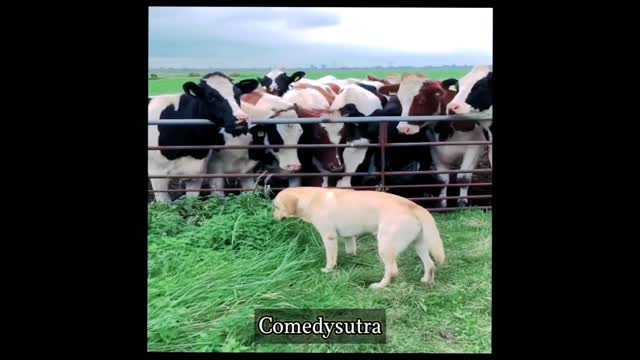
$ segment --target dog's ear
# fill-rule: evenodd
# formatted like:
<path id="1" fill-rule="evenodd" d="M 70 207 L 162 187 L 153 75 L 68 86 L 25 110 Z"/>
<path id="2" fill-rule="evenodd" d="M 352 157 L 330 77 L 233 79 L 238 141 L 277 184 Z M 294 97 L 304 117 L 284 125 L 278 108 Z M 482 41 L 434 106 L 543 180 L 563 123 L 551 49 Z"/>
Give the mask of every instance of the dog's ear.
<path id="1" fill-rule="evenodd" d="M 291 215 L 293 216 L 297 215 L 298 198 L 295 196 L 291 194 L 285 194 L 287 195 L 282 198 L 282 203 L 285 209 L 287 215 Z"/>

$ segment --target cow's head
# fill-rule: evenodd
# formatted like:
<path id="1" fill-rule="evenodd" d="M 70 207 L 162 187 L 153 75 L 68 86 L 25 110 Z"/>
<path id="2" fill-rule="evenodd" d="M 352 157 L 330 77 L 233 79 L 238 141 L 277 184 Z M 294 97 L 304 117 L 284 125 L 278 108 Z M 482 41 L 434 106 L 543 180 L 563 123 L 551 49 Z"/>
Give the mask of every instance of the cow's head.
<path id="1" fill-rule="evenodd" d="M 271 71 L 267 74 L 261 79 L 258 78 L 258 80 L 262 86 L 264 86 L 270 94 L 281 96 L 288 91 L 290 84 L 291 84 L 303 78 L 306 73 L 302 71 L 298 71 L 289 76 L 281 70 L 275 70 Z"/>
<path id="2" fill-rule="evenodd" d="M 404 74 L 399 84 L 384 86 L 378 90 L 379 92 L 386 95 L 391 95 L 395 92 L 402 108 L 401 116 L 417 116 L 422 115 L 427 116 L 444 114 L 446 105 L 455 95 L 455 91 L 443 87 L 441 82 L 427 79 L 423 74 Z M 407 135 L 412 135 L 417 133 L 429 123 L 422 121 L 400 121 L 397 127 L 399 133 Z"/>
<path id="3" fill-rule="evenodd" d="M 456 96 L 447 104 L 447 114 L 465 114 L 476 111 L 485 111 L 492 107 L 492 73 L 487 66 L 476 66 L 459 81 L 459 90 Z"/>
<path id="4" fill-rule="evenodd" d="M 263 127 L 265 131 L 265 138 L 264 143 L 274 145 L 297 145 L 303 133 L 302 125 L 298 124 L 268 124 Z M 280 168 L 288 172 L 296 172 L 301 170 L 301 163 L 298 154 L 298 149 L 294 148 L 282 148 L 278 149 L 270 148 L 266 151 L 272 154 L 278 162 Z M 293 106 L 289 108 L 277 109 L 273 109 L 273 113 L 269 118 L 299 118 Z"/>
<path id="5" fill-rule="evenodd" d="M 318 124 L 306 124 L 303 128 L 307 133 L 311 143 L 320 144 L 340 144 L 345 142 L 346 135 L 344 123 L 325 122 Z M 295 109 L 299 118 L 317 118 L 319 117 L 328 119 L 361 115 L 353 104 L 347 104 L 341 108 L 336 110 L 322 109 L 309 109 L 296 105 Z M 344 164 L 340 157 L 340 152 L 338 148 L 327 147 L 314 149 L 314 157 L 320 161 L 322 167 L 332 172 L 340 172 L 344 170 Z"/>
<path id="6" fill-rule="evenodd" d="M 203 109 L 207 118 L 223 126 L 229 134 L 238 134 L 247 131 L 247 125 L 248 115 L 240 109 L 240 96 L 244 93 L 253 91 L 258 85 L 257 81 L 253 80 L 247 80 L 241 81 L 238 85 L 234 85 L 229 77 L 221 73 L 217 72 L 208 74 L 202 78 L 199 84 L 188 82 L 183 85 L 183 89 L 186 94 L 199 99 L 203 105 Z"/>

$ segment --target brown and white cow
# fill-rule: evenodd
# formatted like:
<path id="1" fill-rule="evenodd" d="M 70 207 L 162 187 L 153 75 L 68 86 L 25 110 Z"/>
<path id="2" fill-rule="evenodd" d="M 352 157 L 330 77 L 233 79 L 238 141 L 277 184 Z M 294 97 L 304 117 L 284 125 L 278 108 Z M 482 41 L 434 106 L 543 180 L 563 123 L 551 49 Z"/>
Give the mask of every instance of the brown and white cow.
<path id="1" fill-rule="evenodd" d="M 456 79 L 449 79 L 442 82 L 431 80 L 421 74 L 403 74 L 399 84 L 391 85 L 386 85 L 380 89 L 380 93 L 389 94 L 396 92 L 402 107 L 402 116 L 435 115 L 446 115 L 447 105 L 455 96 L 457 92 L 454 87 Z M 441 121 L 436 123 L 421 121 L 400 121 L 397 127 L 400 134 L 410 135 L 415 134 L 426 129 L 431 141 L 449 142 L 472 141 L 483 141 L 485 137 L 481 126 L 475 121 Z M 461 161 L 459 170 L 474 170 L 477 165 L 484 145 L 444 145 L 440 146 L 430 146 L 432 157 L 437 170 L 452 170 Z M 449 180 L 449 174 L 438 174 L 439 179 L 445 184 L 439 196 L 446 197 Z M 472 173 L 457 173 L 457 181 L 461 184 L 471 182 Z M 458 206 L 464 207 L 468 205 L 468 199 L 457 199 Z M 468 196 L 468 186 L 460 187 L 460 196 Z M 447 201 L 443 199 L 439 204 L 445 208 Z"/>

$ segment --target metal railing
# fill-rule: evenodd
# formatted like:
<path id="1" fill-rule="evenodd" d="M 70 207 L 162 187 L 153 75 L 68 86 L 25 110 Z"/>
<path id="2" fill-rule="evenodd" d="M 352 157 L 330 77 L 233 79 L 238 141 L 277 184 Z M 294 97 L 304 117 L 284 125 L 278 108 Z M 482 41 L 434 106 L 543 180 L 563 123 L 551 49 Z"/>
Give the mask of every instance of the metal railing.
<path id="1" fill-rule="evenodd" d="M 442 121 L 492 121 L 492 114 L 475 113 L 471 115 L 404 116 L 376 116 L 351 118 L 347 117 L 330 119 L 322 117 L 316 118 L 271 118 L 251 121 L 251 125 L 282 124 L 352 123 L 379 123 L 379 142 L 366 144 L 318 144 L 225 146 L 227 145 L 197 146 L 193 145 L 173 146 L 148 146 L 148 150 L 239 149 L 295 148 L 300 149 L 333 148 L 380 148 L 380 164 L 386 164 L 386 148 L 399 147 L 448 146 L 463 145 L 491 145 L 491 141 L 461 141 L 394 143 L 387 143 L 387 122 L 412 121 L 437 122 Z M 406 171 L 386 171 L 382 165 L 380 171 L 368 172 L 326 172 L 304 173 L 252 173 L 244 174 L 236 173 L 189 175 L 188 177 L 176 175 L 160 175 L 150 174 L 148 178 L 165 178 L 172 179 L 195 178 L 243 178 L 252 177 L 259 178 L 264 176 L 285 178 L 294 177 L 311 177 L 380 176 L 380 182 L 378 186 L 352 186 L 347 188 L 362 190 L 372 190 L 385 191 L 392 189 L 441 188 L 442 184 L 420 184 L 386 185 L 386 177 L 405 175 L 424 175 L 470 173 L 492 173 L 492 169 L 484 168 L 469 170 L 444 170 Z M 183 126 L 196 125 L 214 125 L 206 119 L 181 119 L 179 120 L 149 120 L 147 125 L 179 125 Z M 408 197 L 414 201 L 433 201 L 455 199 L 492 199 L 492 195 L 469 195 L 465 196 L 427 197 Z M 474 187 L 490 187 L 494 183 L 485 181 L 461 184 L 453 183 L 448 184 L 447 188 L 453 188 L 466 186 L 470 189 Z M 217 191 L 230 192 L 254 191 L 254 189 L 230 188 L 220 188 L 214 189 L 200 188 L 192 191 L 209 192 Z M 448 211 L 462 209 L 458 207 L 427 208 L 432 211 Z M 149 193 L 160 192 L 185 192 L 185 189 L 176 189 L 158 190 L 152 189 Z M 491 209 L 491 206 L 473 206 L 478 209 Z M 285 189 L 281 187 L 270 187 L 275 191 Z"/>

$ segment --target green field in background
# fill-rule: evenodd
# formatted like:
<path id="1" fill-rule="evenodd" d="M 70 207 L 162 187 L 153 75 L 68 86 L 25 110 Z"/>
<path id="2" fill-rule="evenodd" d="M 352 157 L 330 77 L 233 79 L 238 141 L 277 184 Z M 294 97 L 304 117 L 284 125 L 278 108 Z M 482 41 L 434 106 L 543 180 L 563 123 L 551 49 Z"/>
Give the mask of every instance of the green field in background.
<path id="1" fill-rule="evenodd" d="M 397 69 L 383 70 L 379 69 L 363 70 L 328 70 L 306 71 L 305 78 L 316 79 L 328 75 L 332 75 L 340 79 L 349 78 L 353 78 L 366 79 L 367 74 L 371 74 L 379 77 L 406 72 L 419 73 L 423 74 L 435 80 L 442 80 L 448 78 L 460 78 L 466 74 L 471 68 L 426 68 L 424 69 Z M 189 77 L 187 72 L 178 73 L 172 72 L 155 72 L 160 78 L 156 80 L 148 80 L 149 96 L 182 92 L 182 85 L 188 81 L 197 81 L 200 77 Z M 229 71 L 227 74 L 233 77 L 235 81 L 250 78 L 263 77 L 267 72 L 250 71 L 240 72 Z M 295 71 L 287 71 L 291 74 Z M 201 72 L 201 76 L 206 74 Z"/>

